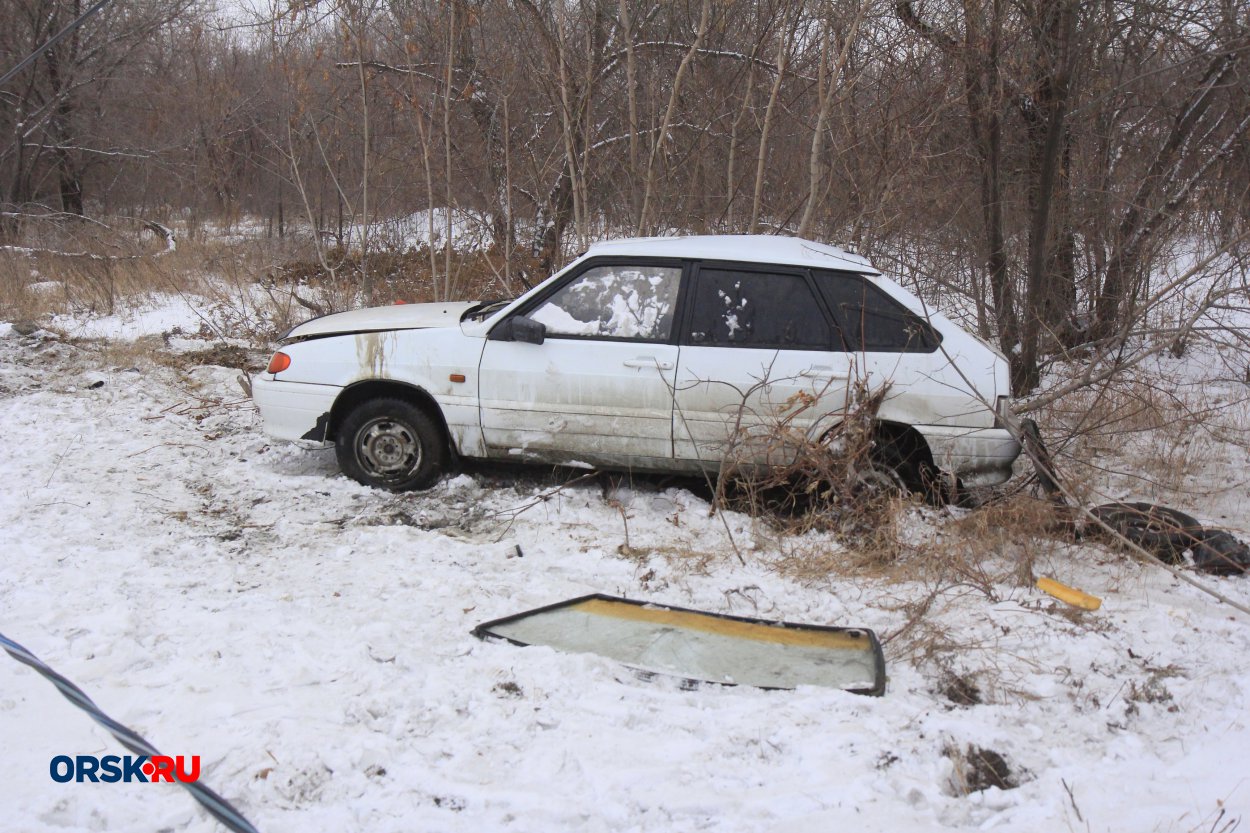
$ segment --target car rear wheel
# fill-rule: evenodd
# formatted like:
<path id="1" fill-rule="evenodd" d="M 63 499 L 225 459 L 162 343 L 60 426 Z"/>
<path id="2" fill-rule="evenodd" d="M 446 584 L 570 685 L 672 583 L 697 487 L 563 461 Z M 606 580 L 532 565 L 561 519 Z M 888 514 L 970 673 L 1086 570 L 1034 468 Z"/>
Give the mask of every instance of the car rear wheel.
<path id="1" fill-rule="evenodd" d="M 434 484 L 446 468 L 448 453 L 447 444 L 439 427 L 429 415 L 411 403 L 400 399 L 380 398 L 367 401 L 353 409 L 341 423 L 336 434 L 336 453 L 341 470 L 349 477 L 367 486 L 395 491 L 403 491 L 428 488 Z"/>
<path id="2" fill-rule="evenodd" d="M 905 496 L 909 490 L 898 470 L 890 465 L 876 460 L 870 460 L 866 466 L 854 473 L 857 488 L 870 497 L 882 497 Z"/>

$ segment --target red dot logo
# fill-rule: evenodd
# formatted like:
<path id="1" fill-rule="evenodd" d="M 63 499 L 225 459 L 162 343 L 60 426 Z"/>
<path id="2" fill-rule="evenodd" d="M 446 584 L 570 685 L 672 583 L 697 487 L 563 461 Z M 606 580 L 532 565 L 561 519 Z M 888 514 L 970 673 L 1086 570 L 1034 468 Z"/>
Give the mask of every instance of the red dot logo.
<path id="1" fill-rule="evenodd" d="M 156 768 L 151 762 L 147 762 L 142 765 L 141 770 L 145 775 L 150 776 L 155 772 Z"/>

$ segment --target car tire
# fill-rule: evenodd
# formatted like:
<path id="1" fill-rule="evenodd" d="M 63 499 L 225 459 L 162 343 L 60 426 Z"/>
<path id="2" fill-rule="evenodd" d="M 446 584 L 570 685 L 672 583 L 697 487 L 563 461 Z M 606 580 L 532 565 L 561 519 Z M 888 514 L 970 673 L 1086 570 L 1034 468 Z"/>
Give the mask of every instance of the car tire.
<path id="1" fill-rule="evenodd" d="M 442 431 L 430 415 L 408 401 L 392 398 L 379 398 L 366 401 L 353 409 L 342 421 L 336 433 L 336 453 L 341 470 L 349 477 L 364 485 L 394 491 L 420 490 L 431 487 L 446 469 L 448 458 L 448 447 Z"/>
<path id="2" fill-rule="evenodd" d="M 905 496 L 910 492 L 897 468 L 878 460 L 871 459 L 866 466 L 855 472 L 856 490 L 862 496 L 870 499 Z"/>
<path id="3" fill-rule="evenodd" d="M 1236 539 L 1233 535 L 1223 530 L 1207 530 L 1205 537 L 1192 548 L 1194 564 L 1197 569 L 1214 575 L 1231 576 L 1250 572 L 1250 547 Z"/>
<path id="4" fill-rule="evenodd" d="M 1089 510 L 1093 515 L 1122 535 L 1158 557 L 1166 563 L 1175 565 L 1182 564 L 1185 551 L 1191 549 L 1200 542 L 1204 530 L 1198 521 L 1191 516 L 1167 507 L 1141 502 L 1103 504 Z"/>
<path id="5" fill-rule="evenodd" d="M 868 465 L 856 475 L 859 482 L 876 484 L 880 489 L 896 495 L 904 496 L 915 490 L 919 480 L 914 475 L 915 466 L 908 459 L 900 445 L 889 437 L 879 435 L 874 437 L 868 457 Z"/>

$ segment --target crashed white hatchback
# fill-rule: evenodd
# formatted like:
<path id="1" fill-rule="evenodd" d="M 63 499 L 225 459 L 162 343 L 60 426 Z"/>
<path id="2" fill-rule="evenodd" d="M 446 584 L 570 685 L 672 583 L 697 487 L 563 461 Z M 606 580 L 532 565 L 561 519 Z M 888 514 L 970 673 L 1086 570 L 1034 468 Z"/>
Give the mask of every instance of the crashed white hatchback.
<path id="1" fill-rule="evenodd" d="M 266 371 L 253 377 L 251 388 L 269 434 L 277 438 L 334 443 L 342 471 L 363 484 L 396 490 L 429 487 L 457 456 L 644 471 L 691 472 L 719 467 L 730 447 L 740 459 L 746 445 L 733 437 L 768 432 L 780 421 L 817 441 L 841 420 L 853 389 L 889 387 L 878 412 L 877 459 L 908 482 L 936 469 L 969 485 L 991 485 L 1007 480 L 1020 447 L 1002 425 L 1009 387 L 1005 359 L 854 255 L 824 244 L 777 236 L 704 236 L 616 240 L 600 243 L 543 283 L 512 302 L 400 305 L 327 315 L 290 329 Z"/>

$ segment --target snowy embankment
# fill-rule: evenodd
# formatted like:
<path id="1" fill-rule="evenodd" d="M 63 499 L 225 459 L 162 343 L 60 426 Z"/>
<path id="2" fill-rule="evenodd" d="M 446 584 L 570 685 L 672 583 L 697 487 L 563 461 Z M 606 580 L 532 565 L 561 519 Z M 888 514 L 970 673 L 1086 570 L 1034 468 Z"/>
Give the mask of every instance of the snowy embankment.
<path id="1" fill-rule="evenodd" d="M 0 628 L 85 689 L 105 711 L 144 734 L 167 754 L 201 755 L 204 781 L 236 804 L 260 830 L 366 831 L 833 830 L 924 831 L 938 829 L 1203 831 L 1250 812 L 1250 620 L 1169 577 L 1094 546 L 1055 545 L 1034 567 L 1104 598 L 1101 611 L 1077 615 L 1030 587 L 832 577 L 802 584 L 777 569 L 778 554 L 744 515 L 727 516 L 747 564 L 735 558 L 721 522 L 692 491 L 649 483 L 613 488 L 591 480 L 556 491 L 542 475 L 474 470 L 447 480 L 428 493 L 396 496 L 366 489 L 338 475 L 332 454 L 269 441 L 229 370 L 188 359 L 152 361 L 162 342 L 72 341 L 0 327 L 0 418 L 7 450 L 2 459 Z M 478 642 L 468 631 L 480 622 L 593 591 L 736 614 L 873 628 L 886 639 L 889 690 L 880 700 L 814 688 L 777 692 L 643 680 L 606 659 Z M 54 783 L 47 768 L 53 756 L 124 754 L 124 750 L 28 669 L 0 656 L 0 729 L 7 830 L 219 830 L 179 788 L 170 785 Z M 1009 763 L 1019 787 L 961 794 L 957 750 L 992 749 Z M 943 689 L 942 665 L 980 689 L 971 699 Z M 1210 499 L 1236 513 L 1225 525 L 1250 528 L 1250 510 L 1227 494 Z M 1203 579 L 1250 604 L 1250 579 Z M 183 332 L 199 328 L 189 309 Z"/>

